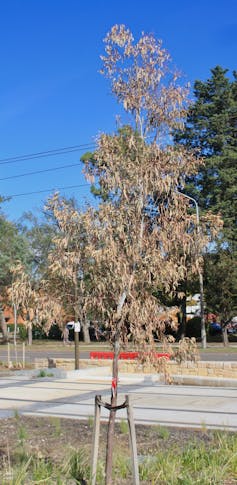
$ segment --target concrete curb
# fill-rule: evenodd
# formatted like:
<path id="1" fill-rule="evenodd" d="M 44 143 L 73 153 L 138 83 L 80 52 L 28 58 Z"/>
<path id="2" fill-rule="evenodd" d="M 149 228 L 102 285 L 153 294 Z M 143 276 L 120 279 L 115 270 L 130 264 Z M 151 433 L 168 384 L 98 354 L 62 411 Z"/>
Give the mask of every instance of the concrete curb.
<path id="1" fill-rule="evenodd" d="M 56 368 L 46 368 L 30 370 L 12 371 L 11 378 L 30 379 L 34 378 L 39 379 L 62 379 L 76 381 L 80 382 L 103 383 L 107 385 L 111 385 L 111 372 L 110 367 L 100 367 L 96 368 L 88 368 L 77 370 L 67 370 Z M 172 384 L 189 386 L 228 387 L 237 388 L 237 379 L 231 378 L 213 377 L 182 375 L 172 375 Z M 165 384 L 163 376 L 158 374 L 153 374 L 119 373 L 119 383 L 123 385 L 139 384 L 148 385 L 155 383 Z M 40 375 L 44 373 L 46 375 Z"/>
<path id="2" fill-rule="evenodd" d="M 173 382 L 174 384 L 187 385 L 198 386 L 219 387 L 232 387 L 237 388 L 237 379 L 231 378 L 201 376 L 181 375 L 174 375 L 172 376 Z"/>

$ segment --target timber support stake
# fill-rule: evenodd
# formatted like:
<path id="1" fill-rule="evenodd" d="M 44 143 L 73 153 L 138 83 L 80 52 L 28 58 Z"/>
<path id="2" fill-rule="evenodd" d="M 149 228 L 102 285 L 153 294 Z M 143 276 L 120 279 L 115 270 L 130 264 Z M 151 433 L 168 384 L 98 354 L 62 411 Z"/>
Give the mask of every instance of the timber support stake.
<path id="1" fill-rule="evenodd" d="M 109 411 L 114 410 L 115 412 L 121 409 L 127 408 L 127 418 L 129 429 L 129 438 L 131 453 L 132 464 L 133 480 L 133 485 L 139 485 L 139 472 L 137 454 L 136 436 L 135 431 L 135 426 L 132 407 L 128 395 L 125 396 L 125 400 L 121 405 L 113 406 L 107 402 L 103 402 L 100 395 L 95 395 L 95 411 L 94 418 L 93 443 L 92 447 L 91 470 L 91 485 L 96 485 L 96 474 L 98 457 L 99 445 L 100 422 L 101 414 L 101 406 L 109 410 Z"/>

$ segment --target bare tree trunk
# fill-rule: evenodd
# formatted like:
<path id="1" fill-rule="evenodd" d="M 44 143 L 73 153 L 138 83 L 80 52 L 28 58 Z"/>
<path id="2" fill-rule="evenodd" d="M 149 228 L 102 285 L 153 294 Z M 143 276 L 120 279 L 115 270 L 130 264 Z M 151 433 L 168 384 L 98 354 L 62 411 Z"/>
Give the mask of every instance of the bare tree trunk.
<path id="1" fill-rule="evenodd" d="M 89 320 L 86 320 L 86 319 L 82 322 L 81 323 L 83 335 L 83 341 L 86 343 L 90 343 L 91 339 L 90 340 L 90 335 L 89 330 L 90 324 Z"/>
<path id="2" fill-rule="evenodd" d="M 32 339 L 33 341 L 32 332 L 32 325 L 31 321 L 28 321 L 27 323 L 27 327 L 28 341 L 28 345 L 32 345 Z"/>
<path id="3" fill-rule="evenodd" d="M 16 304 L 13 304 L 14 318 L 14 346 L 16 346 L 17 328 L 17 309 Z"/>
<path id="4" fill-rule="evenodd" d="M 229 342 L 228 337 L 227 328 L 228 327 L 224 326 L 222 328 L 222 333 L 223 343 L 224 347 L 225 347 L 229 346 Z"/>
<path id="5" fill-rule="evenodd" d="M 112 485 L 112 475 L 113 453 L 113 448 L 114 436 L 115 424 L 116 410 L 111 409 L 110 412 L 108 426 L 107 437 L 106 460 L 106 485 Z M 116 337 L 114 348 L 113 370 L 112 377 L 111 400 L 111 404 L 114 408 L 117 404 L 117 393 L 118 371 L 118 367 L 119 347 L 120 349 L 119 342 L 119 333 Z"/>
<path id="6" fill-rule="evenodd" d="M 117 406 L 117 395 L 118 373 L 118 363 L 120 348 L 120 341 L 121 319 L 121 315 L 124 304 L 126 300 L 127 294 L 132 283 L 134 274 L 131 274 L 129 284 L 127 289 L 123 291 L 122 295 L 120 297 L 119 302 L 117 306 L 117 310 L 116 315 L 117 323 L 114 341 L 114 350 L 113 369 L 112 376 L 111 399 L 111 406 Z M 111 409 L 110 413 L 108 427 L 107 437 L 106 460 L 106 480 L 105 485 L 112 485 L 112 464 L 113 450 L 114 432 L 115 424 L 116 410 Z"/>
<path id="7" fill-rule="evenodd" d="M 181 304 L 182 315 L 181 319 L 180 328 L 179 335 L 180 333 L 180 339 L 184 339 L 186 337 L 186 333 L 187 315 L 186 309 L 187 303 L 186 286 L 186 282 L 185 284 L 185 291 L 184 289 L 185 294 L 182 299 Z"/>
<path id="8" fill-rule="evenodd" d="M 0 325 L 3 336 L 3 341 L 4 343 L 8 341 L 8 337 L 7 326 L 5 319 L 4 314 L 2 307 L 0 307 Z"/>

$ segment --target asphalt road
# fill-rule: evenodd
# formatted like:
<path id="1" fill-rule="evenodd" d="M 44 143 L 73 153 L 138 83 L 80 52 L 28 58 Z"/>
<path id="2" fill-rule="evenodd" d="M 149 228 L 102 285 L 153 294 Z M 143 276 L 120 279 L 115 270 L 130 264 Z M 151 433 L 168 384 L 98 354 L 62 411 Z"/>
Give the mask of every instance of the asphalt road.
<path id="1" fill-rule="evenodd" d="M 41 350 L 37 349 L 32 349 L 26 346 L 26 361 L 33 362 L 35 357 L 42 358 L 49 358 L 47 357 L 56 358 L 74 358 L 74 349 L 73 345 L 68 349 L 62 346 L 60 342 L 60 348 L 57 350 L 54 349 L 52 350 L 46 348 Z M 228 352 L 228 350 L 220 352 L 210 351 L 210 353 L 208 350 L 204 353 L 200 353 L 201 360 L 206 361 L 237 361 L 237 352 Z M 0 361 L 7 362 L 7 349 L 0 346 Z M 85 359 L 89 359 L 89 351 L 80 350 L 80 358 Z M 14 355 L 13 344 L 11 347 L 11 355 L 10 360 L 16 360 Z M 21 360 L 22 353 L 22 349 L 19 345 L 18 352 L 18 359 Z"/>
<path id="2" fill-rule="evenodd" d="M 123 402 L 125 395 L 129 394 L 132 400 L 135 423 L 154 424 L 203 428 L 222 428 L 237 431 L 237 388 L 215 388 L 184 386 L 167 386 L 156 382 L 152 383 L 147 380 L 136 381 L 136 376 L 132 375 L 128 384 L 128 378 L 121 377 L 119 388 L 119 402 Z M 94 414 L 94 399 L 96 394 L 101 395 L 103 400 L 108 400 L 110 391 L 110 379 L 106 380 L 98 376 L 91 380 L 79 377 L 75 380 L 71 379 L 46 378 L 28 379 L 24 376 L 1 378 L 0 387 L 0 418 L 12 416 L 17 412 L 26 415 L 51 416 L 79 419 L 87 419 Z M 117 415 L 121 419 L 125 419 L 125 410 L 120 410 Z M 108 411 L 102 407 L 102 419 L 107 419 Z"/>
<path id="3" fill-rule="evenodd" d="M 202 361 L 237 361 L 237 352 L 208 352 L 208 351 L 204 353 L 200 353 L 200 357 Z"/>

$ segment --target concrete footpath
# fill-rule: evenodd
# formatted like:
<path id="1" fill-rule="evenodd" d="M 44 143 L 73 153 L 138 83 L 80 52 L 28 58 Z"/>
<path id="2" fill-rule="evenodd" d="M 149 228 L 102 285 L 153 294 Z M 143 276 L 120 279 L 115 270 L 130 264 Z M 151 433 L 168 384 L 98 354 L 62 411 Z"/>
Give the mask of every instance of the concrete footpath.
<path id="1" fill-rule="evenodd" d="M 15 371 L 14 375 L 21 376 L 28 378 L 39 376 L 42 370 L 46 375 L 60 379 L 67 379 L 84 381 L 85 380 L 89 382 L 111 382 L 111 368 L 107 365 L 102 367 L 90 367 L 78 370 L 65 370 L 61 368 L 51 368 L 35 369 L 27 371 Z M 196 386 L 221 387 L 237 387 L 237 378 L 229 378 L 210 376 L 186 375 L 182 374 L 170 375 L 172 385 L 173 384 Z M 127 373 L 119 372 L 119 378 L 121 383 L 158 383 L 156 382 L 165 383 L 162 374 L 152 373 L 154 374 L 142 373 Z"/>
<path id="2" fill-rule="evenodd" d="M 237 431 L 237 384 L 235 378 L 222 387 L 220 381 L 214 385 L 203 385 L 200 379 L 198 385 L 166 385 L 159 381 L 159 376 L 152 374 L 121 374 L 119 380 L 119 402 L 123 401 L 126 394 L 130 395 L 133 403 L 134 417 L 136 423 L 189 427 L 218 428 Z M 101 395 L 103 399 L 108 401 L 110 396 L 111 376 L 108 367 L 96 369 L 85 369 L 78 371 L 63 371 L 59 369 L 45 369 L 45 377 L 38 377 L 43 374 L 38 370 L 26 372 L 16 372 L 1 378 L 0 383 L 0 418 L 11 416 L 18 412 L 26 415 L 53 416 L 78 419 L 86 419 L 94 415 L 94 399 L 96 394 Z M 102 418 L 106 420 L 109 412 L 102 407 Z M 116 414 L 120 420 L 125 417 L 124 411 L 120 411 Z"/>

